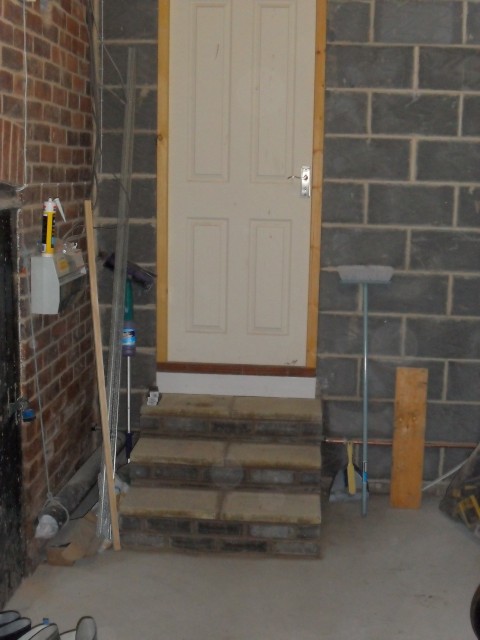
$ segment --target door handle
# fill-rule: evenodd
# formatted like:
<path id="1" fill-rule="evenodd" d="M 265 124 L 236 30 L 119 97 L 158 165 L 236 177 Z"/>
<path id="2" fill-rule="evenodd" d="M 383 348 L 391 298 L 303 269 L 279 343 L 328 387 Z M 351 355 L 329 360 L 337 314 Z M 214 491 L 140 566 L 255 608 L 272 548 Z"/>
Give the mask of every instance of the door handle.
<path id="1" fill-rule="evenodd" d="M 306 198 L 311 198 L 311 166 L 302 166 L 301 171 L 299 176 L 294 175 L 288 176 L 288 179 L 299 179 L 301 188 L 300 191 L 300 196 Z"/>

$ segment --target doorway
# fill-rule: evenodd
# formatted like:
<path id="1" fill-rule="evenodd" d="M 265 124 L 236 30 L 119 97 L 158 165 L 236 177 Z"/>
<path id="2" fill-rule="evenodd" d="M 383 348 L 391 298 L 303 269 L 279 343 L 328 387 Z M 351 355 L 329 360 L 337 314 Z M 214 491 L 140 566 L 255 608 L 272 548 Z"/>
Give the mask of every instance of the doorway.
<path id="1" fill-rule="evenodd" d="M 13 268 L 14 258 L 12 247 L 12 226 L 13 212 L 8 210 L 0 210 L 0 606 L 2 606 L 19 585 L 24 574 L 24 545 L 22 527 L 22 478 L 20 434 L 15 403 L 19 396 L 19 382 L 17 316 L 13 283 L 14 272 Z"/>
<path id="2" fill-rule="evenodd" d="M 220 0 L 207 4 L 193 0 L 183 4 L 184 13 L 167 0 L 159 0 L 158 231 L 157 359 L 159 371 L 209 373 L 222 376 L 238 373 L 309 380 L 310 390 L 314 388 L 317 336 L 324 94 L 326 0 L 283 0 L 279 3 L 268 0 Z M 304 167 L 311 170 L 308 197 L 300 197 Z M 299 107 L 306 103 L 305 114 Z"/>

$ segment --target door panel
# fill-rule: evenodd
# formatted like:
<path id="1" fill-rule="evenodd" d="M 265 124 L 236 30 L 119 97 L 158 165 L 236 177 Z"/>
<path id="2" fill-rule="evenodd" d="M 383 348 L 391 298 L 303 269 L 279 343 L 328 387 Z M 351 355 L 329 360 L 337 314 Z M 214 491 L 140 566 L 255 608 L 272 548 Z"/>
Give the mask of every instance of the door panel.
<path id="1" fill-rule="evenodd" d="M 311 165 L 312 151 L 315 27 L 315 4 L 308 0 L 221 0 L 206 2 L 191 0 L 171 4 L 170 37 L 169 262 L 168 357 L 171 361 L 285 365 L 305 366 L 306 351 L 311 200 L 300 196 L 300 182 L 290 176 L 299 174 L 301 165 Z"/>

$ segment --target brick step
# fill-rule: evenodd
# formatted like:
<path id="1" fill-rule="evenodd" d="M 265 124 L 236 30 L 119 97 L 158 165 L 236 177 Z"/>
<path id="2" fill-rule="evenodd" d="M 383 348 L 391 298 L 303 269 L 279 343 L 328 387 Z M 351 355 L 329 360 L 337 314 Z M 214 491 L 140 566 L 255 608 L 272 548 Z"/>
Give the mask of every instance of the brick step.
<path id="1" fill-rule="evenodd" d="M 321 518 L 320 497 L 316 495 L 307 495 L 242 491 L 231 492 L 197 489 L 132 487 L 121 499 L 119 509 L 122 547 L 163 551 L 169 550 L 217 553 L 246 553 L 279 556 L 320 557 L 320 530 Z"/>
<path id="2" fill-rule="evenodd" d="M 194 395 L 182 394 L 164 394 L 158 405 L 152 407 L 144 405 L 141 410 L 140 428 L 142 434 L 151 436 L 205 438 L 211 439 L 240 440 L 254 442 L 268 442 L 304 444 L 321 442 L 322 428 L 322 403 L 318 399 L 244 397 Z"/>
<path id="3" fill-rule="evenodd" d="M 170 439 L 143 435 L 132 452 L 128 471 L 132 485 L 153 486 L 171 485 L 192 486 L 211 486 L 224 489 L 239 487 L 289 491 L 320 492 L 321 476 L 321 464 L 320 447 L 316 445 L 302 445 L 263 443 L 253 443 L 190 439 Z"/>

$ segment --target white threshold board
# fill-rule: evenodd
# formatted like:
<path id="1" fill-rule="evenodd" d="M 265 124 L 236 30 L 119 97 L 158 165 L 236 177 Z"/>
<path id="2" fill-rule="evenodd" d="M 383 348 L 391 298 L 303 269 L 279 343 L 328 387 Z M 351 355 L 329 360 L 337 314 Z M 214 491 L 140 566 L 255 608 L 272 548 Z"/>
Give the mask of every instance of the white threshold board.
<path id="1" fill-rule="evenodd" d="M 156 372 L 156 383 L 161 393 L 243 396 L 303 398 L 315 398 L 316 384 L 316 377 L 265 376 L 243 375 L 235 375 L 171 372 Z"/>

